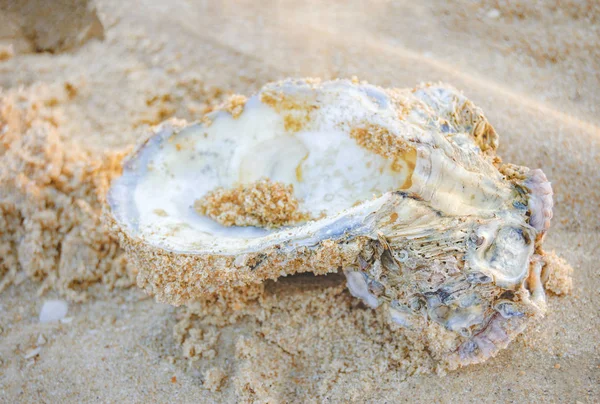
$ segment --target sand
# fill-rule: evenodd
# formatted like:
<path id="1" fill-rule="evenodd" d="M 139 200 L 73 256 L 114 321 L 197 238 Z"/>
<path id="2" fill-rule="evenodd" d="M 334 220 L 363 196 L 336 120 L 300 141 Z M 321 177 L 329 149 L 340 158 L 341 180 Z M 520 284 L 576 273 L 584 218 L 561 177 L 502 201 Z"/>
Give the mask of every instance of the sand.
<path id="1" fill-rule="evenodd" d="M 228 189 L 219 188 L 211 191 L 194 202 L 194 208 L 198 213 L 209 217 L 224 226 L 251 226 L 273 228 L 294 224 L 307 220 L 309 216 L 299 211 L 299 202 L 293 194 L 293 185 L 270 180 L 266 177 L 246 185 L 241 185 Z"/>
<path id="2" fill-rule="evenodd" d="M 0 294 L 0 397 L 6 402 L 160 402 L 429 401 L 535 401 L 596 402 L 600 400 L 600 289 L 599 254 L 600 106 L 600 7 L 594 1 L 542 2 L 459 1 L 448 7 L 435 2 L 266 2 L 170 2 L 102 0 L 92 5 L 77 1 L 77 19 L 58 6 L 48 13 L 31 1 L 36 12 L 10 9 L 11 1 L 0 1 L 0 134 L 0 200 L 0 281 L 6 286 Z M 424 347 L 411 345 L 401 336 L 391 346 L 392 331 L 382 326 L 382 319 L 350 296 L 340 275 L 292 277 L 258 287 L 251 300 L 233 297 L 185 309 L 158 304 L 131 285 L 136 269 L 128 267 L 115 243 L 100 225 L 101 192 L 118 169 L 119 156 L 142 136 L 147 127 L 172 116 L 193 121 L 234 93 L 251 94 L 265 83 L 289 76 L 354 77 L 382 86 L 412 87 L 422 81 L 443 81 L 463 90 L 484 112 L 500 137 L 499 153 L 505 161 L 544 170 L 555 188 L 555 215 L 545 245 L 573 266 L 573 291 L 565 297 L 549 296 L 549 313 L 491 361 L 441 375 L 436 374 Z M 60 322 L 41 323 L 38 317 L 45 300 L 69 300 L 68 315 Z M 554 279 L 558 292 L 565 279 Z"/>

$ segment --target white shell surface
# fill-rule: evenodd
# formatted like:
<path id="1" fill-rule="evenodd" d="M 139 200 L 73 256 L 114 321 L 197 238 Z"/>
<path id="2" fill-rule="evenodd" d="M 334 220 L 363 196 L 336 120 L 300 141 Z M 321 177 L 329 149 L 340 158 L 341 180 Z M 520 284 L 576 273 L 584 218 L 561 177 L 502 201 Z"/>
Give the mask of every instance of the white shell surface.
<path id="1" fill-rule="evenodd" d="M 225 227 L 197 213 L 193 207 L 193 202 L 218 187 L 227 188 L 265 178 L 294 185 L 294 194 L 301 202 L 301 209 L 316 217 L 324 215 L 327 219 L 301 226 L 296 237 L 313 232 L 343 212 L 352 216 L 352 212 L 371 213 L 352 206 L 381 196 L 387 192 L 399 189 L 410 174 L 407 167 L 392 172 L 392 161 L 360 146 L 348 134 L 351 122 L 393 119 L 394 109 L 387 103 L 385 94 L 371 86 L 364 86 L 363 91 L 347 91 L 348 87 L 342 82 L 308 94 L 311 103 L 319 106 L 304 129 L 293 133 L 285 129 L 284 116 L 261 102 L 258 94 L 248 100 L 241 115 L 236 119 L 223 110 L 214 115 L 210 127 L 198 122 L 176 133 L 167 128 L 146 143 L 125 167 L 123 175 L 114 182 L 109 198 L 114 211 L 128 226 L 130 234 L 167 249 L 185 252 L 210 251 L 235 253 L 285 239 L 289 229 L 269 230 L 250 227 Z M 384 105 L 373 102 L 373 93 L 377 95 Z"/>

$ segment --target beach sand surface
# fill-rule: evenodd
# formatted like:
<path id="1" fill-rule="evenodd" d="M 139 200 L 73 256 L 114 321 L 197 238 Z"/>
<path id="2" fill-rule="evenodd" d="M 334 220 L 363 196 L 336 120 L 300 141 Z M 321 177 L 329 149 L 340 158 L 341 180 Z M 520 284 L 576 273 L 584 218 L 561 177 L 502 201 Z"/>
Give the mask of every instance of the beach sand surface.
<path id="1" fill-rule="evenodd" d="M 600 52 L 600 4 L 595 1 L 456 1 L 448 6 L 436 1 L 172 1 L 130 0 L 67 1 L 50 8 L 42 1 L 15 2 L 0 0 L 0 130 L 0 173 L 19 186 L 0 186 L 0 283 L 6 286 L 0 294 L 0 402 L 282 402 L 600 402 Z M 382 87 L 413 87 L 421 82 L 443 81 L 460 89 L 483 110 L 501 138 L 498 154 L 507 162 L 545 170 L 555 192 L 554 219 L 544 245 L 573 266 L 573 289 L 568 296 L 548 296 L 548 313 L 493 360 L 438 376 L 423 346 L 410 346 L 399 336 L 395 344 L 381 317 L 354 300 L 345 289 L 343 276 L 295 276 L 258 287 L 255 300 L 227 307 L 220 300 L 189 308 L 161 305 L 133 286 L 134 271 L 100 225 L 101 196 L 96 194 L 118 170 L 119 156 L 152 126 L 172 117 L 195 121 L 231 93 L 251 94 L 269 81 L 309 76 L 325 79 L 356 77 Z M 40 323 L 40 311 L 48 300 L 68 301 L 68 312 L 61 321 Z"/>

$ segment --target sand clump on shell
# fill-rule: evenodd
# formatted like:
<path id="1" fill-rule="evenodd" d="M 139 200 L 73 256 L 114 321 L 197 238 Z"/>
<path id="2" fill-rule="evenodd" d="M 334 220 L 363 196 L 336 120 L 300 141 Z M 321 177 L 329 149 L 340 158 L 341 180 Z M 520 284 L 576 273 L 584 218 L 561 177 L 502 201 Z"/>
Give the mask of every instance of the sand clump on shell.
<path id="1" fill-rule="evenodd" d="M 246 185 L 240 185 L 231 189 L 215 189 L 194 202 L 194 207 L 200 214 L 205 215 L 225 226 L 254 226 L 271 228 L 294 224 L 307 219 L 307 215 L 298 211 L 298 202 L 293 193 L 293 186 L 262 179 L 256 182 Z"/>

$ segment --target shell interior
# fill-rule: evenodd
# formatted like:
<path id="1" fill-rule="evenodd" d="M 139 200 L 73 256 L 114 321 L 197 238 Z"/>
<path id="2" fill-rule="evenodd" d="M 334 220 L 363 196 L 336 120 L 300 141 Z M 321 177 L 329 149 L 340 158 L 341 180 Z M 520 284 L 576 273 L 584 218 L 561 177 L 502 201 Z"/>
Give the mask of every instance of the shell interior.
<path id="1" fill-rule="evenodd" d="M 305 224 L 295 238 L 310 234 L 343 214 L 363 216 L 375 210 L 380 203 L 375 203 L 368 212 L 360 204 L 380 197 L 387 192 L 408 188 L 416 158 L 415 153 L 408 153 L 402 158 L 391 160 L 359 145 L 349 134 L 349 121 L 373 121 L 374 114 L 384 114 L 376 99 L 386 99 L 373 88 L 369 94 L 349 94 L 332 91 L 325 92 L 313 103 L 325 106 L 310 115 L 301 118 L 303 127 L 296 131 L 289 131 L 289 117 L 262 103 L 258 95 L 248 100 L 241 115 L 236 119 L 224 110 L 214 114 L 210 125 L 195 124 L 178 131 L 168 128 L 146 142 L 132 159 L 125 164 L 123 175 L 114 182 L 109 197 L 113 212 L 126 225 L 129 233 L 148 242 L 170 250 L 189 253 L 212 251 L 228 254 L 265 247 L 289 239 L 289 228 L 271 230 L 253 227 L 225 227 L 197 213 L 193 207 L 194 201 L 217 187 L 229 188 L 266 178 L 294 186 L 294 194 L 300 201 L 301 209 L 315 218 L 325 218 L 323 222 Z"/>

